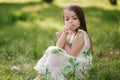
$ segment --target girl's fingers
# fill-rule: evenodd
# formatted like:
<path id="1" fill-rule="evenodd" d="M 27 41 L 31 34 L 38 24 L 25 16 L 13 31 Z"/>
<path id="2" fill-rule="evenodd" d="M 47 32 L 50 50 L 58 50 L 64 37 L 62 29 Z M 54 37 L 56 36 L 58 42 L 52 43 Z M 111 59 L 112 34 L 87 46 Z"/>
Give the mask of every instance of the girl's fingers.
<path id="1" fill-rule="evenodd" d="M 71 29 L 68 27 L 64 27 L 64 31 L 69 30 Z"/>
<path id="2" fill-rule="evenodd" d="M 66 33 L 64 34 L 69 34 L 67 33 L 71 30 L 70 29 L 68 26 L 64 26 L 64 30 L 62 30 Z"/>
<path id="3" fill-rule="evenodd" d="M 57 39 L 58 38 L 61 36 L 62 32 L 56 32 Z"/>
<path id="4" fill-rule="evenodd" d="M 66 29 L 64 31 L 66 35 L 70 30 L 71 29 Z"/>

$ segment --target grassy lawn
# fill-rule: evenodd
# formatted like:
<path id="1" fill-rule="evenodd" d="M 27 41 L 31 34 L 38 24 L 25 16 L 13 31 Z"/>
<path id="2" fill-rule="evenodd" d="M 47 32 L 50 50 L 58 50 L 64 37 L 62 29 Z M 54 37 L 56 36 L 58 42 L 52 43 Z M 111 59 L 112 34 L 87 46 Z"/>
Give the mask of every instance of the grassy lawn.
<path id="1" fill-rule="evenodd" d="M 38 0 L 21 0 L 21 2 L 17 2 L 16 0 L 5 0 L 1 0 L 0 3 L 0 80 L 33 80 L 33 79 L 37 74 L 35 70 L 32 69 L 35 65 L 38 59 L 43 55 L 45 50 L 48 46 L 55 45 L 56 41 L 55 32 L 61 30 L 63 26 L 62 12 L 63 8 L 63 7 L 72 3 L 82 6 L 84 10 L 86 17 L 88 31 L 92 39 L 93 45 L 94 57 L 93 64 L 93 68 L 90 72 L 90 76 L 89 80 L 120 80 L 120 57 L 119 59 L 120 53 L 120 1 L 118 0 L 118 4 L 117 6 L 113 6 L 106 0 L 58 0 L 54 2 L 55 3 L 48 5 L 50 4 L 43 3 Z M 11 67 L 15 65 L 20 67 L 21 71 L 15 71 L 11 70 Z"/>

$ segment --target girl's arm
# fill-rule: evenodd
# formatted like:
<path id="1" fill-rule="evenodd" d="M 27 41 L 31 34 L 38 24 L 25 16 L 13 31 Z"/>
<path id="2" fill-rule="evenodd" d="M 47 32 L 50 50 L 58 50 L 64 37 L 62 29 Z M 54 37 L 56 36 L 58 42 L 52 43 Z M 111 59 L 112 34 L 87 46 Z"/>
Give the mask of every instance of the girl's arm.
<path id="1" fill-rule="evenodd" d="M 57 41 L 56 46 L 62 48 L 64 47 L 67 40 L 66 36 L 67 38 L 67 36 L 65 32 L 62 32 L 61 36 L 60 37 Z"/>
<path id="2" fill-rule="evenodd" d="M 70 29 L 68 28 L 70 27 L 64 26 L 64 28 L 61 35 L 60 36 L 60 37 L 57 41 L 56 46 L 57 46 L 64 49 L 64 47 L 67 42 L 67 34 L 68 34 Z"/>
<path id="3" fill-rule="evenodd" d="M 73 46 L 69 47 L 67 42 L 64 48 L 67 53 L 73 56 L 77 56 L 81 49 L 82 49 L 84 42 L 84 37 L 83 33 L 77 33 L 75 38 L 74 39 L 72 43 L 72 45 Z"/>

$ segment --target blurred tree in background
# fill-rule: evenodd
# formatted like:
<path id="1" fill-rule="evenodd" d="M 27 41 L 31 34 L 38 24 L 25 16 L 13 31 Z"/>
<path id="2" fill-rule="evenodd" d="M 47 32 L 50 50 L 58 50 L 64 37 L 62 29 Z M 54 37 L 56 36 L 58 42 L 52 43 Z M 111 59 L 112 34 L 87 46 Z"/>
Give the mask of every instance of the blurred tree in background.
<path id="1" fill-rule="evenodd" d="M 109 0 L 112 5 L 117 5 L 117 0 Z"/>
<path id="2" fill-rule="evenodd" d="M 42 0 L 44 2 L 51 3 L 55 0 Z"/>

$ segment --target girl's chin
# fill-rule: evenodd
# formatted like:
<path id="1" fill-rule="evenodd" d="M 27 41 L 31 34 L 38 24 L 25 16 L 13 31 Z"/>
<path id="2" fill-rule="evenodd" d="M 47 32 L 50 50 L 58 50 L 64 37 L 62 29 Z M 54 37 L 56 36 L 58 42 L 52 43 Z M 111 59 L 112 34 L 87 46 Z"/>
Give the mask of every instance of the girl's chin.
<path id="1" fill-rule="evenodd" d="M 70 30 L 69 33 L 71 33 L 75 32 L 75 30 Z"/>

